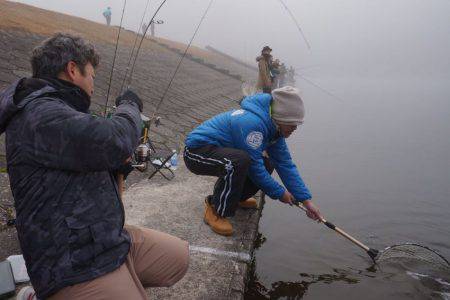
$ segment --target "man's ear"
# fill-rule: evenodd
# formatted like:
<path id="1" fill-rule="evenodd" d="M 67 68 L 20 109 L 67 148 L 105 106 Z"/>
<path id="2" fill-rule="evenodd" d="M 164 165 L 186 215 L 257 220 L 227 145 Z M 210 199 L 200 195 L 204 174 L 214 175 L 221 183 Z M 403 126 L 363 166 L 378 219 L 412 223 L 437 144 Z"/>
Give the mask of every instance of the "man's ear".
<path id="1" fill-rule="evenodd" d="M 76 63 L 72 61 L 69 61 L 67 64 L 65 71 L 65 75 L 73 82 L 78 74 L 80 72 L 78 67 Z"/>

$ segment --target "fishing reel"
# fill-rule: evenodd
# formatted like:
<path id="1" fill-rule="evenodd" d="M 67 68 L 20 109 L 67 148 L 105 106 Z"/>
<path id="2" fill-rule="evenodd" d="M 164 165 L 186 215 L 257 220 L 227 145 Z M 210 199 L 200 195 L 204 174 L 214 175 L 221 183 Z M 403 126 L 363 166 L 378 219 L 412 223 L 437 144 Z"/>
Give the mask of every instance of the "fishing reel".
<path id="1" fill-rule="evenodd" d="M 156 116 L 151 118 L 141 114 L 141 118 L 143 122 L 143 129 L 141 139 L 141 143 L 136 148 L 133 154 L 132 161 L 132 167 L 136 169 L 141 172 L 147 171 L 148 163 L 151 159 L 151 155 L 155 153 L 155 151 L 149 139 L 149 133 L 150 127 L 152 123 L 157 127 L 161 124 L 161 118 Z"/>
<path id="2" fill-rule="evenodd" d="M 148 144 L 146 143 L 140 143 L 142 144 L 138 145 L 134 152 L 133 159 L 132 167 L 138 170 L 139 171 L 143 172 L 147 169 L 148 165 L 148 161 L 150 161 L 150 158 L 152 151 Z"/>

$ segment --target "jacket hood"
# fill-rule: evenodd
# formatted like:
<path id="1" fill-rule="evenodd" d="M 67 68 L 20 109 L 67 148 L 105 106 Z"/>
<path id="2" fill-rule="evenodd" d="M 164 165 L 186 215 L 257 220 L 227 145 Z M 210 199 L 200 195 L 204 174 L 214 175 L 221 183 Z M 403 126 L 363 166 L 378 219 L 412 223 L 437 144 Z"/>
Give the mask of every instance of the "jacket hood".
<path id="1" fill-rule="evenodd" d="M 24 78 L 16 81 L 0 94 L 0 135 L 5 131 L 8 124 L 12 117 L 19 112 L 31 101 L 44 94 L 55 90 L 50 86 L 42 82 L 35 80 Z"/>
<path id="2" fill-rule="evenodd" d="M 10 120 L 30 102 L 45 95 L 54 94 L 60 94 L 65 102 L 72 106 L 79 111 L 87 111 L 90 105 L 90 98 L 88 94 L 72 83 L 58 79 L 52 79 L 48 78 L 44 79 L 38 78 L 23 78 L 15 82 L 2 92 L 0 94 L 0 134 L 2 134 L 6 129 Z"/>
<path id="3" fill-rule="evenodd" d="M 254 95 L 248 96 L 241 101 L 241 106 L 244 110 L 249 111 L 255 114 L 262 119 L 264 123 L 270 130 L 275 129 L 275 126 L 271 118 L 270 111 L 270 107 L 272 100 L 272 95 L 265 93 L 259 93 Z"/>

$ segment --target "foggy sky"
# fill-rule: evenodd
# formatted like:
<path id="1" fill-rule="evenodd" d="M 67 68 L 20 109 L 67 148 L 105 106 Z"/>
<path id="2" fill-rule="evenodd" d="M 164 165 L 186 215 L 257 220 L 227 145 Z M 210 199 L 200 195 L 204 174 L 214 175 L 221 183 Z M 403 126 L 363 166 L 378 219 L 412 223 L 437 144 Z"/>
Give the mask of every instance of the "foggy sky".
<path id="1" fill-rule="evenodd" d="M 450 0 L 284 0 L 299 22 L 311 46 L 309 51 L 294 23 L 278 0 L 215 0 L 194 42 L 195 45 L 204 46 L 209 45 L 245 60 L 253 63 L 261 48 L 268 43 L 274 50 L 273 55 L 290 65 L 300 68 L 302 73 L 311 76 L 374 78 L 404 77 L 418 79 L 424 78 L 448 79 L 450 75 Z M 210 0 L 168 0 L 157 18 L 164 20 L 165 24 L 157 27 L 157 35 L 171 39 L 187 43 L 191 36 Z M 77 16 L 99 22 L 105 22 L 101 12 L 107 6 L 111 6 L 113 11 L 112 24 L 119 25 L 123 4 L 123 0 L 21 0 L 20 2 Z M 136 30 L 142 17 L 146 0 L 128 0 L 124 20 L 125 28 Z M 146 18 L 147 22 L 161 1 L 151 1 Z"/>

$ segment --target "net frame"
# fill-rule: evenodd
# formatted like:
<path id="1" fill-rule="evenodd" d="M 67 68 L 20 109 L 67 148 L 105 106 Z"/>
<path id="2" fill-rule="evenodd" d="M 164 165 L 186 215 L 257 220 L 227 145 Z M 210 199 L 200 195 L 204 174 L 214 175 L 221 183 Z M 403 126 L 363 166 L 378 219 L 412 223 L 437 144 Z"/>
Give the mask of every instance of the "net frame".
<path id="1" fill-rule="evenodd" d="M 409 242 L 397 244 L 387 247 L 379 253 L 375 259 L 377 263 L 391 259 L 412 259 L 424 261 L 433 265 L 438 266 L 444 268 L 450 268 L 450 263 L 445 257 L 429 247 L 417 243 Z"/>

